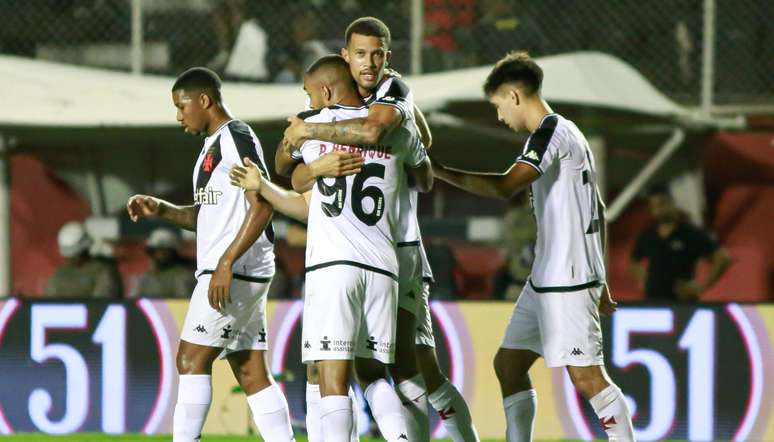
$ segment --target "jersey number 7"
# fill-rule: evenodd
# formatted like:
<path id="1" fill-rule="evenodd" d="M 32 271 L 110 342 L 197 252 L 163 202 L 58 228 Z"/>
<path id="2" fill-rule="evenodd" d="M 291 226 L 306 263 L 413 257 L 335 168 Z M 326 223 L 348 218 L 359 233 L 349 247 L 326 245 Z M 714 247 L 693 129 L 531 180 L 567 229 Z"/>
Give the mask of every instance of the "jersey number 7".
<path id="1" fill-rule="evenodd" d="M 384 193 L 376 185 L 365 186 L 365 181 L 372 177 L 384 178 L 386 167 L 381 164 L 372 163 L 364 165 L 359 173 L 355 175 L 352 184 L 352 199 L 351 204 L 354 215 L 366 225 L 373 226 L 380 220 L 384 212 Z M 335 196 L 331 202 L 321 202 L 322 209 L 328 217 L 338 217 L 344 208 L 348 193 L 346 177 L 338 177 L 332 185 L 326 184 L 321 177 L 317 179 L 317 188 L 323 196 Z M 365 198 L 371 198 L 374 204 L 372 212 L 366 212 L 362 205 Z"/>

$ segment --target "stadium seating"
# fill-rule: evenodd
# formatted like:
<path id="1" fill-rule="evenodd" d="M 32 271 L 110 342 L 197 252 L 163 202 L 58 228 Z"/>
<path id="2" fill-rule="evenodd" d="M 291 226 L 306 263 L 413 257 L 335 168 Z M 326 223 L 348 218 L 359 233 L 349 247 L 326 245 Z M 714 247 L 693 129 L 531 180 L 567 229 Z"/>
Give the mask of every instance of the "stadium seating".
<path id="1" fill-rule="evenodd" d="M 504 266 L 504 258 L 497 248 L 490 246 L 458 243 L 450 246 L 456 264 L 453 272 L 458 294 L 464 299 L 477 300 L 493 298 L 494 293 L 496 273 Z"/>

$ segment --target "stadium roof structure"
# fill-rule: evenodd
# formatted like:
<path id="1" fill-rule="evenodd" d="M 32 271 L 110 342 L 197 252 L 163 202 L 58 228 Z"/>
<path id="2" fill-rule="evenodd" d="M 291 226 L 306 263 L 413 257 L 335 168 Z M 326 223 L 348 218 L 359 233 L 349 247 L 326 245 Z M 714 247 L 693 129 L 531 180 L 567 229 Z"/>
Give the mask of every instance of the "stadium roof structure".
<path id="1" fill-rule="evenodd" d="M 12 127 L 65 128 L 112 127 L 177 127 L 169 93 L 173 78 L 148 75 L 139 76 L 126 73 L 0 55 L 0 75 L 4 80 L 3 102 L 13 104 L 0 109 L 0 129 Z M 582 52 L 537 58 L 545 73 L 543 92 L 549 102 L 598 107 L 663 117 L 683 119 L 691 113 L 660 92 L 632 67 L 617 58 L 599 52 Z M 253 123 L 282 122 L 287 116 L 296 114 L 305 98 L 299 85 L 254 84 L 226 82 L 222 88 L 227 104 L 241 119 Z M 426 112 L 440 109 L 450 102 L 483 101 L 482 83 L 491 68 L 482 67 L 405 78 L 414 91 L 416 104 Z"/>

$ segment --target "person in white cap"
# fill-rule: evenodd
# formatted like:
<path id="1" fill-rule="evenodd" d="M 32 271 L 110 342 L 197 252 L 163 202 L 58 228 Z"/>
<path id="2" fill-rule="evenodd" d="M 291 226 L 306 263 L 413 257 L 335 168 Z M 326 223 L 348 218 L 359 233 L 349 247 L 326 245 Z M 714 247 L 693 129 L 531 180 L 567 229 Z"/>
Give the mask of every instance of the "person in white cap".
<path id="1" fill-rule="evenodd" d="M 171 230 L 163 228 L 158 228 L 152 231 L 146 244 L 146 252 L 151 259 L 151 269 L 140 277 L 139 281 L 130 294 L 130 297 L 151 297 L 160 298 L 171 297 L 188 298 L 196 285 L 196 280 L 194 276 L 194 270 L 185 264 L 184 260 L 179 256 L 180 238 Z"/>
<path id="2" fill-rule="evenodd" d="M 94 242 L 80 222 L 68 222 L 60 228 L 57 239 L 59 251 L 65 261 L 50 278 L 44 290 L 45 295 L 51 297 L 93 297 L 106 298 L 116 296 L 119 289 L 116 287 L 109 268 L 106 264 L 90 256 L 89 249 Z"/>

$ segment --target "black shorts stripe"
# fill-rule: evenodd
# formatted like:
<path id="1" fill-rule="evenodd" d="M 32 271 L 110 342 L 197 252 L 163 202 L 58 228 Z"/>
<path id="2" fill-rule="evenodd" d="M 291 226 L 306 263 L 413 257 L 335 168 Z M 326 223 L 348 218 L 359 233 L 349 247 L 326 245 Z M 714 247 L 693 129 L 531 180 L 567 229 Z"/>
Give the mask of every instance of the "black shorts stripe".
<path id="1" fill-rule="evenodd" d="M 356 267 L 384 275 L 398 281 L 398 277 L 393 273 L 383 269 L 375 267 L 365 264 L 354 261 L 344 260 L 338 260 L 336 261 L 332 261 L 311 266 L 305 268 L 306 273 L 320 269 L 332 266 L 340 265 L 344 265 Z"/>
<path id="2" fill-rule="evenodd" d="M 235 279 L 249 282 L 262 283 L 267 283 L 271 281 L 272 277 L 257 277 L 249 276 L 233 273 L 232 276 Z M 210 275 L 215 272 L 212 270 L 204 270 L 196 276 L 197 278 L 203 275 Z"/>
<path id="3" fill-rule="evenodd" d="M 572 286 L 565 286 L 543 287 L 538 287 L 534 285 L 531 279 L 529 281 L 530 286 L 538 293 L 563 292 L 570 292 L 584 290 L 584 289 L 596 287 L 600 285 L 600 281 L 592 281 L 584 284 Z"/>
<path id="4" fill-rule="evenodd" d="M 398 248 L 405 247 L 418 246 L 420 245 L 420 241 L 418 240 L 416 241 L 402 242 L 398 242 L 397 245 Z"/>

